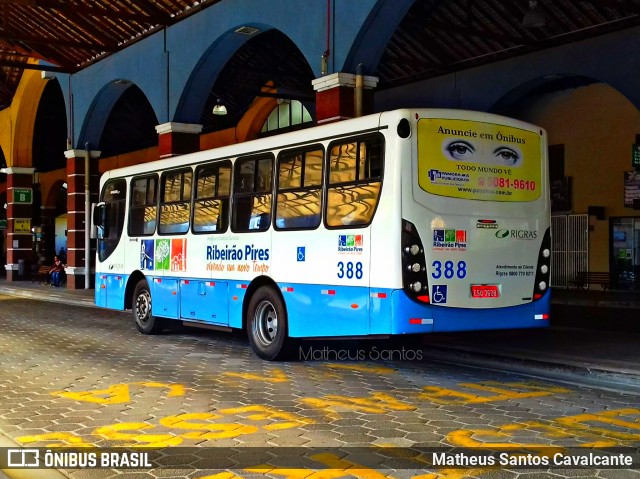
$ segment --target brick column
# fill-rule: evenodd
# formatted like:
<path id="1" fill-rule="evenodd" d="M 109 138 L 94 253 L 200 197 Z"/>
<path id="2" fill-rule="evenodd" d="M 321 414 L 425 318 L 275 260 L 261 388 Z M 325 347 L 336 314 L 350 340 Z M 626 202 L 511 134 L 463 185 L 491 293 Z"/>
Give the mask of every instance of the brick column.
<path id="1" fill-rule="evenodd" d="M 84 183 L 85 173 L 85 150 L 67 150 L 65 154 L 67 162 L 67 267 L 65 271 L 67 275 L 67 289 L 84 289 L 85 278 L 85 231 L 88 226 L 85 220 L 85 187 Z M 90 151 L 90 201 L 93 203 L 97 202 L 99 194 L 99 173 L 96 159 L 100 156 L 100 151 Z M 91 265 L 95 265 L 95 240 L 91 240 L 89 255 Z M 93 271 L 89 271 L 90 277 L 90 288 L 94 283 Z"/>
<path id="2" fill-rule="evenodd" d="M 160 158 L 166 158 L 199 151 L 200 145 L 200 140 L 199 136 L 202 130 L 202 125 L 169 122 L 169 123 L 160 124 L 155 127 L 159 137 L 159 147 L 158 149 Z"/>
<path id="3" fill-rule="evenodd" d="M 327 123 L 355 117 L 355 108 L 354 104 L 356 81 L 356 75 L 345 73 L 336 73 L 312 80 L 312 84 L 316 93 L 316 116 L 318 124 Z M 379 78 L 370 76 L 363 76 L 363 114 L 368 114 L 373 112 L 373 90 L 376 86 Z"/>
<path id="4" fill-rule="evenodd" d="M 15 194 L 16 189 L 31 189 L 31 201 L 33 201 L 33 178 L 34 168 L 11 167 L 3 169 L 7 176 L 7 263 L 5 267 L 7 274 L 7 281 L 16 281 L 30 278 L 30 263 L 32 258 L 33 238 L 31 230 L 33 213 L 33 203 L 23 203 Z M 22 274 L 20 274 L 20 266 L 22 262 Z"/>

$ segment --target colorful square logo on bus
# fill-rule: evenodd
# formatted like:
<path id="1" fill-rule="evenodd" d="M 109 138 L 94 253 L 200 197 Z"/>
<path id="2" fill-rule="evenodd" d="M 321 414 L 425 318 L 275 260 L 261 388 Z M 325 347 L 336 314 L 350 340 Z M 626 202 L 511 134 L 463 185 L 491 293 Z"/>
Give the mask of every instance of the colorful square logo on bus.
<path id="1" fill-rule="evenodd" d="M 182 272 L 186 271 L 186 264 L 187 252 L 186 248 L 187 244 L 187 240 L 183 238 L 184 239 L 171 239 L 171 271 L 178 272 Z"/>
<path id="2" fill-rule="evenodd" d="M 157 239 L 155 246 L 155 270 L 163 270 L 167 271 L 170 270 L 170 262 L 171 246 L 170 244 L 171 240 L 167 239 Z"/>
<path id="3" fill-rule="evenodd" d="M 437 250 L 455 250 L 457 251 L 466 250 L 467 246 L 467 237 L 466 230 L 442 229 L 435 229 L 433 232 L 433 248 Z"/>
<path id="4" fill-rule="evenodd" d="M 363 235 L 339 235 L 338 247 L 338 251 L 341 252 L 354 253 L 363 252 Z"/>
<path id="5" fill-rule="evenodd" d="M 154 270 L 154 240 L 141 240 L 140 261 L 140 268 L 144 270 Z"/>

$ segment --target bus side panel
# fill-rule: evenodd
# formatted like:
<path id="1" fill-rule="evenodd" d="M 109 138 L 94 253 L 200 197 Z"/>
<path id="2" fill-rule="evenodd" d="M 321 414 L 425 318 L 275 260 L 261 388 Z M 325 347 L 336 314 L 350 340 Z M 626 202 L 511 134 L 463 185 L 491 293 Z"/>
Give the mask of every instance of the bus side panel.
<path id="1" fill-rule="evenodd" d="M 393 299 L 392 301 L 393 290 L 389 289 L 372 287 L 370 290 L 369 305 L 369 318 L 370 316 L 369 328 L 370 334 L 374 335 L 383 334 L 390 334 L 392 331 L 392 319 Z"/>
<path id="2" fill-rule="evenodd" d="M 95 302 L 97 306 L 111 309 L 122 310 L 124 309 L 124 298 L 126 286 L 126 277 L 121 274 L 117 275 L 101 273 L 96 273 L 95 296 Z"/>
<path id="3" fill-rule="evenodd" d="M 152 313 L 156 316 L 174 319 L 179 318 L 179 287 L 178 280 L 174 278 L 162 278 L 154 277 L 151 284 L 152 306 Z"/>
<path id="4" fill-rule="evenodd" d="M 229 319 L 228 323 L 230 327 L 241 329 L 243 326 L 242 322 L 243 320 L 243 304 L 245 295 L 249 284 L 249 280 L 242 281 L 228 281 L 228 305 Z"/>
<path id="5" fill-rule="evenodd" d="M 356 287 L 329 285 L 314 285 L 287 283 L 281 283 L 280 287 L 286 304 L 289 327 L 289 336 L 298 337 L 356 336 L 369 334 L 368 314 L 369 294 L 368 287 Z"/>
<path id="6" fill-rule="evenodd" d="M 226 282 L 214 281 L 205 281 L 184 279 L 180 281 L 180 318 L 187 320 L 193 320 L 204 321 L 219 325 L 228 325 L 229 318 L 228 309 L 228 285 Z"/>
<path id="7" fill-rule="evenodd" d="M 96 306 L 106 308 L 107 304 L 107 287 L 106 283 L 107 275 L 100 273 L 96 273 L 95 278 L 95 289 L 94 293 L 95 301 Z"/>
<path id="8" fill-rule="evenodd" d="M 113 309 L 123 309 L 126 284 L 126 279 L 124 275 L 116 275 L 108 274 L 106 280 L 106 307 Z"/>

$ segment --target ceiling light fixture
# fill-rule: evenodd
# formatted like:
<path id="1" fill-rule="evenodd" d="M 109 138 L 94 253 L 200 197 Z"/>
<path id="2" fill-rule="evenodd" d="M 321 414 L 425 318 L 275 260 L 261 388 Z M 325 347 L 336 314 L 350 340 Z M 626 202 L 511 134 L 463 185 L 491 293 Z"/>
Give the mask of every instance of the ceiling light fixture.
<path id="1" fill-rule="evenodd" d="M 213 108 L 212 113 L 215 115 L 222 116 L 227 114 L 227 110 L 226 106 L 222 103 L 220 99 L 218 99 L 215 106 Z"/>
<path id="2" fill-rule="evenodd" d="M 529 10 L 525 14 L 523 18 L 522 23 L 523 27 L 528 28 L 533 28 L 546 26 L 546 17 L 542 11 L 538 6 L 537 0 L 529 0 Z"/>

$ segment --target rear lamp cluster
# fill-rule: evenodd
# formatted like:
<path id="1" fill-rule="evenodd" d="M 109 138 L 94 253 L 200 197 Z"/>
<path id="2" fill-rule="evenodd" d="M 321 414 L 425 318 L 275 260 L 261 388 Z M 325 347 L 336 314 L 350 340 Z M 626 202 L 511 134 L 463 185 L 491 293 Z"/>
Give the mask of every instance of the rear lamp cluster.
<path id="1" fill-rule="evenodd" d="M 550 281 L 551 244 L 550 228 L 547 228 L 539 251 L 533 295 L 534 300 L 540 299 L 545 293 L 549 287 Z"/>
<path id="2" fill-rule="evenodd" d="M 423 302 L 429 302 L 428 291 L 428 286 L 424 248 L 416 229 L 414 225 L 409 221 L 403 220 L 401 240 L 402 248 L 402 268 L 403 286 L 405 291 L 409 297 L 415 300 Z"/>

